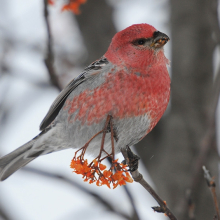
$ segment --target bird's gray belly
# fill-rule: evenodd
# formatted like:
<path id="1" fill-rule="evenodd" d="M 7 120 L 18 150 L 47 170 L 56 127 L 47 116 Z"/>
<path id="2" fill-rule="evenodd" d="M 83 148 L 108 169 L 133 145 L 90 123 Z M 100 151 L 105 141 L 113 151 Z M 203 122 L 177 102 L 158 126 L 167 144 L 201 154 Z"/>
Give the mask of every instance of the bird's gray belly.
<path id="1" fill-rule="evenodd" d="M 127 117 L 123 119 L 117 118 L 113 118 L 113 124 L 116 134 L 118 141 L 114 141 L 115 149 L 115 153 L 120 152 L 120 149 L 128 145 L 129 146 L 136 144 L 140 139 L 146 135 L 151 122 L 147 114 L 141 116 Z M 74 148 L 74 149 L 83 147 L 94 135 L 101 131 L 104 127 L 106 122 L 107 116 L 101 121 L 97 123 L 88 124 L 78 120 L 71 122 L 68 119 L 68 117 L 66 117 L 65 123 L 61 122 L 62 131 L 64 135 L 65 142 L 66 142 L 65 146 L 68 148 Z M 101 133 L 91 141 L 87 149 L 87 153 L 97 156 L 99 153 L 103 134 Z M 112 148 L 111 141 L 111 133 L 109 132 L 106 134 L 104 147 L 107 152 L 110 153 Z"/>

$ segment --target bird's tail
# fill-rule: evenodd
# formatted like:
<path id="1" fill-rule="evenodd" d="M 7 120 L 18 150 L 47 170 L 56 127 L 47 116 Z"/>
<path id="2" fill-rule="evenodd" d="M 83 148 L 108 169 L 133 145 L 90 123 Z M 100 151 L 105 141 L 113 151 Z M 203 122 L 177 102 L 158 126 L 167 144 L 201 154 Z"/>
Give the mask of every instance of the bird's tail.
<path id="1" fill-rule="evenodd" d="M 36 140 L 37 139 L 33 139 L 17 149 L 1 158 L 0 159 L 0 181 L 2 181 L 9 177 L 11 175 L 16 171 L 30 162 L 37 157 L 43 152 L 41 151 L 35 150 L 33 153 L 32 147 L 34 144 Z"/>

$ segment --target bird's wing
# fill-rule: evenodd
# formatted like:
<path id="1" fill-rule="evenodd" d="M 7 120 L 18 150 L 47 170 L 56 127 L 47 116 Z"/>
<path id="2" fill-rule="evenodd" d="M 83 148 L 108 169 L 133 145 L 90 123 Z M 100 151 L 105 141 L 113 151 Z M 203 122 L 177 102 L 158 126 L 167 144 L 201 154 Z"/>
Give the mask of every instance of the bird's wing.
<path id="1" fill-rule="evenodd" d="M 74 79 L 63 89 L 55 100 L 52 104 L 48 112 L 43 120 L 40 125 L 40 130 L 44 130 L 47 126 L 51 124 L 51 123 L 56 117 L 63 106 L 67 98 L 72 91 L 79 85 L 95 74 L 99 74 L 105 66 L 109 64 L 108 60 L 104 57 L 102 57 L 102 58 L 96 61 L 91 64 L 86 68 L 84 70 L 78 77 Z"/>

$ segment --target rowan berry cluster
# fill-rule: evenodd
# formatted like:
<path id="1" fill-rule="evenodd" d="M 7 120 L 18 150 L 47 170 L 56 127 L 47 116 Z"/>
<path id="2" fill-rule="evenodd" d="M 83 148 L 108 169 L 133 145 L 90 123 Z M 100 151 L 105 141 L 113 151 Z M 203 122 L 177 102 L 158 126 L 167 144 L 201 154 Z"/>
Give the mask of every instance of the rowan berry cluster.
<path id="1" fill-rule="evenodd" d="M 82 175 L 85 182 L 89 182 L 91 184 L 95 182 L 97 186 L 107 185 L 110 189 L 112 184 L 114 190 L 118 185 L 126 185 L 126 181 L 132 183 L 133 181 L 127 169 L 127 165 L 121 164 L 123 163 L 118 163 L 118 158 L 117 160 L 113 160 L 111 166 L 109 170 L 105 169 L 108 167 L 106 165 L 102 164 L 100 158 L 99 160 L 95 159 L 89 164 L 88 163 L 87 159 L 85 159 L 80 156 L 76 157 L 76 156 L 72 159 L 70 167 L 74 170 L 72 171 L 76 173 Z"/>
<path id="2" fill-rule="evenodd" d="M 61 10 L 61 11 L 65 11 L 67 10 L 71 11 L 75 14 L 80 14 L 80 12 L 79 8 L 81 4 L 85 4 L 87 0 L 68 0 L 68 3 L 63 5 L 62 9 Z M 55 1 L 54 3 L 54 0 L 48 0 L 48 4 L 53 5 L 54 5 Z"/>

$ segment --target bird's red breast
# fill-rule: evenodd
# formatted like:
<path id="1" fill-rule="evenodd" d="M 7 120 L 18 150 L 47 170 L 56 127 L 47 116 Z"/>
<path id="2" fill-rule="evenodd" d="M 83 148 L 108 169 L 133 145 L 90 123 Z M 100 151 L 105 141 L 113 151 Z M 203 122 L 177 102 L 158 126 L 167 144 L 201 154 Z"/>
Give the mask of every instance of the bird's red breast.
<path id="1" fill-rule="evenodd" d="M 78 112 L 73 120 L 73 121 L 78 120 L 89 125 L 93 123 L 99 123 L 107 114 L 111 114 L 115 118 L 122 118 L 140 116 L 146 114 L 151 118 L 152 122 L 151 130 L 161 117 L 165 110 L 169 101 L 169 93 L 170 95 L 169 87 L 170 79 L 165 66 L 159 66 L 158 67 L 148 71 L 146 74 L 138 72 L 134 72 L 128 73 L 124 70 L 116 71 L 114 69 L 106 75 L 105 83 L 93 90 L 89 90 L 87 89 L 71 100 L 67 101 L 64 107 L 70 116 L 77 111 Z"/>

